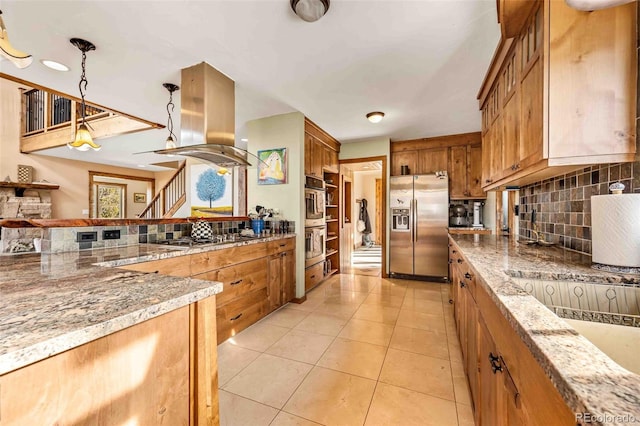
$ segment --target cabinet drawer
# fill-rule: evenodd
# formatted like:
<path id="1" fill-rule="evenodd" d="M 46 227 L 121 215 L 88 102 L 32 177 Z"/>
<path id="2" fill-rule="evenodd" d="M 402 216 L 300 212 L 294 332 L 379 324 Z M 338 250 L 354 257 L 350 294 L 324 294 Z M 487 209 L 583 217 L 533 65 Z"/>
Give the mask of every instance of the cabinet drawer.
<path id="1" fill-rule="evenodd" d="M 267 314 L 269 310 L 269 301 L 267 297 L 267 287 L 251 292 L 224 305 L 217 308 L 216 312 L 217 328 L 217 336 L 218 344 L 235 335 L 259 320 Z"/>
<path id="2" fill-rule="evenodd" d="M 295 238 L 280 239 L 282 240 L 272 241 L 268 242 L 268 252 L 270 255 L 273 254 L 287 251 L 295 249 Z"/>
<path id="3" fill-rule="evenodd" d="M 193 276 L 192 278 L 213 281 L 218 281 L 223 283 L 223 292 L 217 295 L 217 306 L 219 307 L 243 295 L 253 291 L 265 288 L 267 284 L 267 275 L 268 267 L 267 258 L 263 258 L 207 272 Z"/>
<path id="4" fill-rule="evenodd" d="M 267 256 L 267 243 L 258 243 L 242 246 L 232 247 L 219 250 L 215 250 L 191 255 L 191 274 L 194 275 L 209 271 L 226 267 L 235 264 L 245 262 Z"/>
<path id="5" fill-rule="evenodd" d="M 142 272 L 149 272 L 153 273 L 156 272 L 160 274 L 179 277 L 186 277 L 191 276 L 189 255 L 184 256 L 180 256 L 152 261 L 143 262 L 119 267 L 125 269 Z"/>
<path id="6" fill-rule="evenodd" d="M 324 276 L 324 263 L 322 262 L 305 269 L 305 290 L 309 290 L 317 285 L 321 281 L 323 280 Z"/>

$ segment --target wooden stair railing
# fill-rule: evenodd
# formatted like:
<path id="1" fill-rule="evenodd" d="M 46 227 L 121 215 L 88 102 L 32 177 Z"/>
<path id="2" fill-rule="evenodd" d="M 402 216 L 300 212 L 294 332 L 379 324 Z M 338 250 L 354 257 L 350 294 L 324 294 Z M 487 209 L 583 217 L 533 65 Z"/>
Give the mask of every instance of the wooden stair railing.
<path id="1" fill-rule="evenodd" d="M 172 217 L 175 213 L 186 201 L 186 162 L 183 162 L 176 172 L 163 188 L 158 191 L 158 192 L 143 211 L 137 217 L 148 219 Z"/>

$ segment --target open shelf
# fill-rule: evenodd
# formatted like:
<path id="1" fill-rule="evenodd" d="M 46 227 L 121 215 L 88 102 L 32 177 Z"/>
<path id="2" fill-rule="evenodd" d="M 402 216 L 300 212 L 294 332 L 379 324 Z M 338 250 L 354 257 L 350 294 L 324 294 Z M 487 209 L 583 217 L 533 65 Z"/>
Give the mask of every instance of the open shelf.
<path id="1" fill-rule="evenodd" d="M 333 269 L 331 270 L 324 276 L 325 278 L 335 274 L 338 272 L 338 269 Z"/>
<path id="2" fill-rule="evenodd" d="M 337 253 L 338 253 L 338 250 L 334 249 L 330 249 L 332 250 L 328 250 L 325 256 L 328 257 Z"/>
<path id="3" fill-rule="evenodd" d="M 333 240 L 337 240 L 338 238 L 338 237 L 334 235 L 335 236 L 328 236 L 326 240 L 326 242 L 333 241 Z"/>
<path id="4" fill-rule="evenodd" d="M 338 205 L 328 204 L 324 206 L 326 207 L 324 208 L 338 208 Z"/>
<path id="5" fill-rule="evenodd" d="M 328 188 L 337 188 L 337 186 L 333 184 L 327 183 L 325 183 L 325 187 Z"/>
<path id="6" fill-rule="evenodd" d="M 337 219 L 335 219 L 331 218 L 333 219 L 328 219 L 324 220 L 327 222 L 325 223 L 336 222 L 339 220 Z"/>

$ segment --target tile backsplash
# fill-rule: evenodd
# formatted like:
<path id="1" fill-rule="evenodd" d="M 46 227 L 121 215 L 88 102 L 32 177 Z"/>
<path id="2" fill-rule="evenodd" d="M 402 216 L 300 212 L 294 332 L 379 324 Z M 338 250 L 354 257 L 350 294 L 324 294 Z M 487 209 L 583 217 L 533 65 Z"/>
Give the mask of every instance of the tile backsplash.
<path id="1" fill-rule="evenodd" d="M 547 241 L 553 241 L 564 247 L 591 255 L 591 195 L 609 194 L 609 185 L 618 181 L 625 185 L 625 193 L 640 193 L 640 159 L 634 163 L 621 163 L 597 165 L 564 175 L 562 175 L 520 188 L 519 235 L 525 238 L 532 238 L 532 228 L 531 217 L 532 211 L 536 209 L 536 222 L 539 230 Z"/>

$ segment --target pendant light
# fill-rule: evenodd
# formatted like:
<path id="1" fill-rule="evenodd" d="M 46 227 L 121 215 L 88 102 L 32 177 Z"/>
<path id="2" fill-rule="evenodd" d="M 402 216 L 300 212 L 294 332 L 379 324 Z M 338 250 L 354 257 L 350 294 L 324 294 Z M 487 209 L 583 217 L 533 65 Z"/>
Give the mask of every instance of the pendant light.
<path id="1" fill-rule="evenodd" d="M 15 49 L 10 43 L 7 31 L 1 16 L 0 17 L 0 55 L 13 63 L 17 67 L 21 69 L 29 66 L 33 60 L 33 56 Z M 0 15 L 2 15 L 2 11 L 0 11 Z"/>
<path id="2" fill-rule="evenodd" d="M 175 106 L 172 101 L 173 92 L 177 91 L 180 89 L 177 85 L 170 83 L 164 83 L 163 86 L 169 91 L 170 95 L 169 101 L 167 105 L 168 121 L 167 128 L 169 131 L 169 135 L 165 143 L 165 149 L 174 149 L 177 147 L 175 141 L 175 135 L 173 132 L 173 123 L 171 114 Z"/>
<path id="3" fill-rule="evenodd" d="M 76 149 L 80 151 L 87 151 L 90 149 L 97 151 L 101 149 L 101 146 L 93 142 L 92 138 L 85 121 L 86 104 L 85 103 L 85 92 L 88 82 L 85 75 L 86 63 L 86 52 L 95 50 L 95 45 L 88 41 L 77 38 L 73 38 L 69 41 L 82 52 L 82 59 L 81 66 L 82 72 L 80 81 L 78 85 L 81 97 L 81 122 L 76 131 L 75 141 L 67 143 L 67 146 L 71 149 Z"/>

